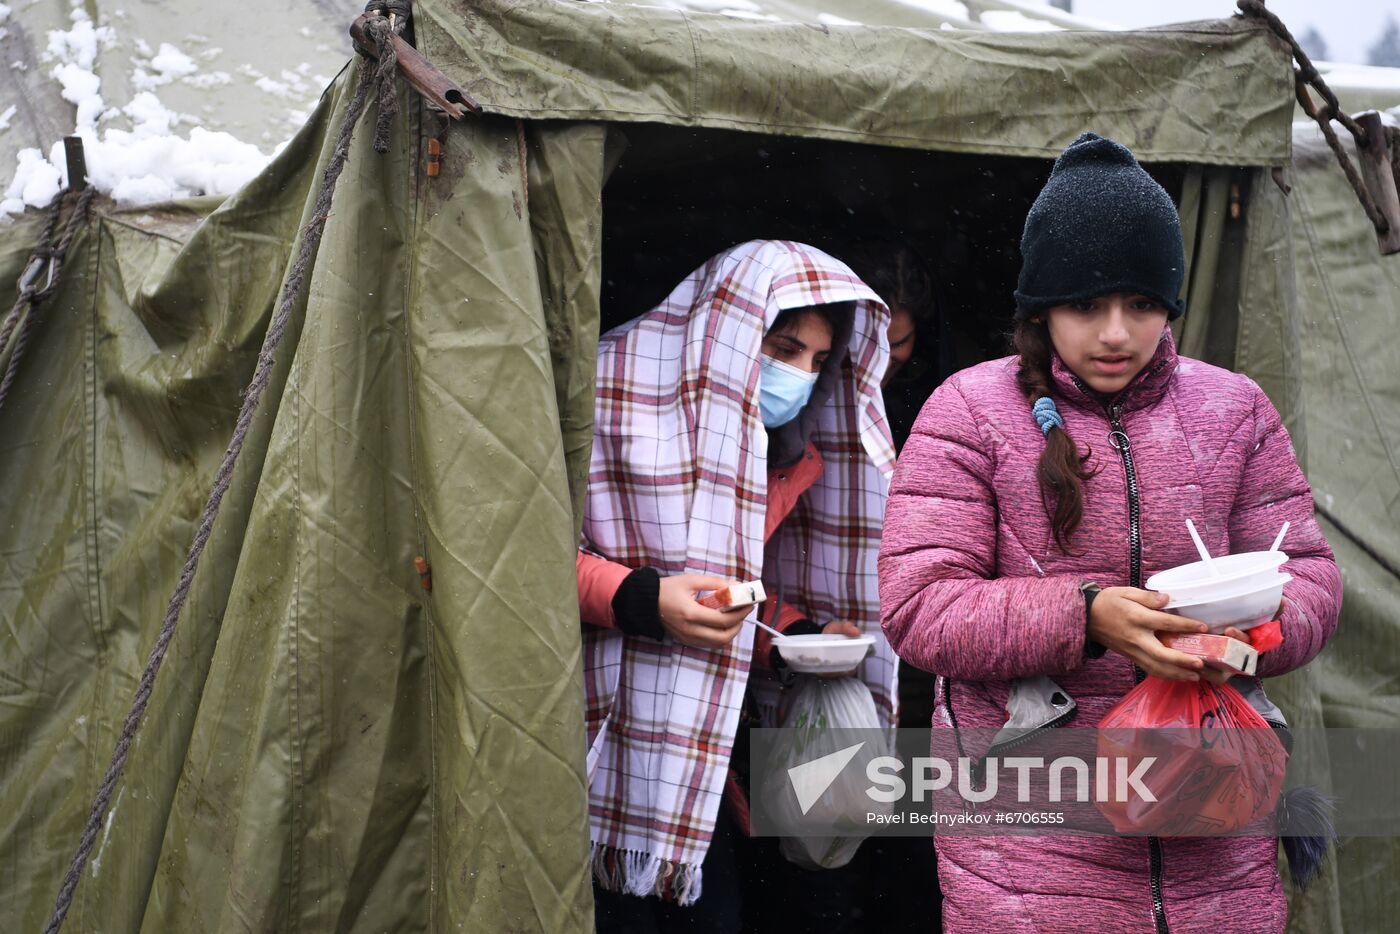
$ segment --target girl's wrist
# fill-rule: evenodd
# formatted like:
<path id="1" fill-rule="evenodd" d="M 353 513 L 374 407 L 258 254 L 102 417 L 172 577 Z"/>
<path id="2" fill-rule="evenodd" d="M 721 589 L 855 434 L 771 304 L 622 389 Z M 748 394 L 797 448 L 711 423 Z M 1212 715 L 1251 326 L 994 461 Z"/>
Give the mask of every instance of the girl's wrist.
<path id="1" fill-rule="evenodd" d="M 1092 638 L 1090 634 L 1090 625 L 1092 617 L 1092 605 L 1102 588 L 1095 582 L 1085 582 L 1079 587 L 1084 599 L 1085 617 L 1085 635 L 1084 656 L 1089 659 L 1099 659 L 1106 653 L 1106 647 Z"/>

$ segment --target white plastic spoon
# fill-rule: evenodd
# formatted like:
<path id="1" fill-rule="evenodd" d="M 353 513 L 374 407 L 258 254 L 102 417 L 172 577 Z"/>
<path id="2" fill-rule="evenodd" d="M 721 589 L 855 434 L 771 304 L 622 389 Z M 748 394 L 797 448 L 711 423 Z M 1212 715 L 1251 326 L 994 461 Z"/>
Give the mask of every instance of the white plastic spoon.
<path id="1" fill-rule="evenodd" d="M 1285 521 L 1272 544 L 1269 551 L 1278 551 L 1290 526 L 1290 521 Z"/>
<path id="2" fill-rule="evenodd" d="M 1214 564 L 1211 556 L 1198 533 L 1193 521 L 1188 517 L 1185 522 L 1191 537 L 1203 561 L 1213 576 L 1219 576 L 1219 571 Z"/>
<path id="3" fill-rule="evenodd" d="M 757 626 L 777 637 L 784 638 L 784 633 L 762 622 L 755 617 L 752 622 Z"/>

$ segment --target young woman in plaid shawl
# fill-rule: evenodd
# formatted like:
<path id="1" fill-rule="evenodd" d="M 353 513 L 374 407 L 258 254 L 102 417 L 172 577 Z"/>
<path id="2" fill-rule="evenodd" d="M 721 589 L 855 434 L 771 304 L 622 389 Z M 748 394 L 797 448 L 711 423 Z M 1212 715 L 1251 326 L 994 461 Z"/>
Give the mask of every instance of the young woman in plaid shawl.
<path id="1" fill-rule="evenodd" d="M 598 359 L 595 434 L 579 564 L 588 734 L 592 855 L 596 883 L 603 891 L 650 897 L 658 915 L 694 904 L 701 894 L 702 866 L 715 832 L 746 689 L 770 715 L 780 685 L 770 667 L 769 642 L 744 621 L 757 610 L 723 614 L 696 605 L 695 595 L 739 580 L 763 579 L 770 595 L 763 618 L 791 631 L 879 632 L 876 562 L 893 451 L 878 385 L 888 359 L 887 308 L 844 264 L 809 246 L 784 241 L 753 241 L 716 256 L 680 284 L 658 308 L 602 336 Z M 895 665 L 882 638 L 858 670 L 889 726 L 894 720 Z"/>

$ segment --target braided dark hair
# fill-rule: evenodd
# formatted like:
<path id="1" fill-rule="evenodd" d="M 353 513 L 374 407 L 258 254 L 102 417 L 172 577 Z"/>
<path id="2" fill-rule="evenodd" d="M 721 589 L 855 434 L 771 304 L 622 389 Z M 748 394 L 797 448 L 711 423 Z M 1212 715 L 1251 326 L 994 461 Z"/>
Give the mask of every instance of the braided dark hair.
<path id="1" fill-rule="evenodd" d="M 1055 540 L 1062 550 L 1068 551 L 1068 542 L 1081 523 L 1083 516 L 1083 482 L 1094 474 L 1083 465 L 1092 451 L 1081 454 L 1075 442 L 1062 427 L 1051 427 L 1045 435 L 1045 447 L 1038 462 L 1038 476 L 1042 499 L 1050 516 Z M 1052 347 L 1048 327 L 1043 320 L 1024 319 L 1018 322 L 1011 338 L 1012 349 L 1021 357 L 1017 383 L 1031 405 L 1042 396 L 1052 396 Z"/>

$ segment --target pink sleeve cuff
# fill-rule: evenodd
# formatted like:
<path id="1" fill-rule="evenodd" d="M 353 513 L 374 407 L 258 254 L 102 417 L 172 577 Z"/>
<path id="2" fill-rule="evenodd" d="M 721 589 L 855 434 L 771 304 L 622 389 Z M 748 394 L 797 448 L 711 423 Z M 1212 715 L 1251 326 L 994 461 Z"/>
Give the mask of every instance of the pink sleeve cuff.
<path id="1" fill-rule="evenodd" d="M 584 623 L 607 628 L 617 628 L 611 603 L 622 582 L 634 569 L 579 550 L 576 561 L 576 569 L 579 595 L 580 617 Z"/>

